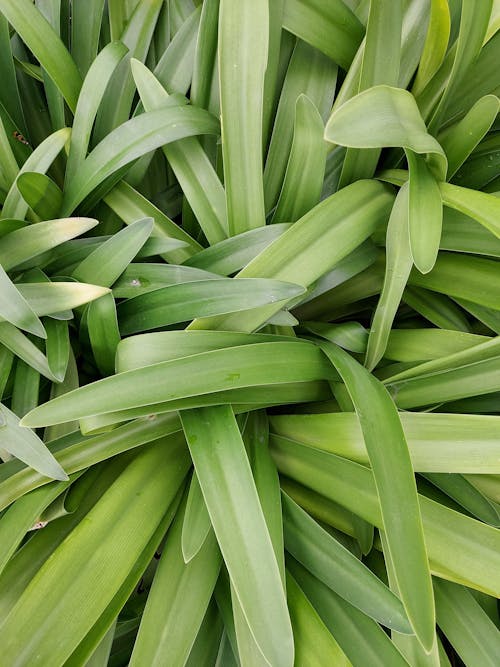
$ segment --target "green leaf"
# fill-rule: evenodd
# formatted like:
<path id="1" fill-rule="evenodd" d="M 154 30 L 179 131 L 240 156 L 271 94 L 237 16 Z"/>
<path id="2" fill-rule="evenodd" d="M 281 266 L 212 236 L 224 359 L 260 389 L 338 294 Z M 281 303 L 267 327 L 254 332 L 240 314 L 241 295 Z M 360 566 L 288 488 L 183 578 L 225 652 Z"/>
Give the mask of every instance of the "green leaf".
<path id="1" fill-rule="evenodd" d="M 76 218 L 59 219 L 42 222 L 15 230 L 3 237 L 0 249 L 0 262 L 6 271 L 40 254 L 90 230 L 98 224 L 97 220 L 89 218 Z"/>
<path id="2" fill-rule="evenodd" d="M 88 282 L 105 287 L 111 287 L 139 251 L 149 237 L 153 228 L 153 222 L 151 218 L 145 218 L 126 227 L 115 234 L 87 256 L 76 268 L 72 274 L 75 279 L 81 282 Z"/>
<path id="3" fill-rule="evenodd" d="M 199 553 L 212 530 L 212 526 L 197 476 L 194 472 L 190 483 L 182 529 L 182 551 L 184 562 L 188 563 Z"/>
<path id="4" fill-rule="evenodd" d="M 139 157 L 167 143 L 192 135 L 218 132 L 218 123 L 204 110 L 186 106 L 173 106 L 142 114 L 125 122 L 105 137 L 89 155 L 67 188 L 63 205 L 63 215 L 69 214 L 96 188 L 107 178 Z"/>
<path id="5" fill-rule="evenodd" d="M 498 262 L 493 260 L 454 253 L 447 253 L 441 252 L 432 271 L 425 275 L 413 270 L 409 278 L 409 284 L 424 288 L 454 297 L 466 299 L 496 310 L 500 310 L 500 296 L 496 287 L 496 281 L 498 277 Z"/>
<path id="6" fill-rule="evenodd" d="M 98 54 L 98 45 L 105 0 L 92 0 L 84 4 L 76 3 L 72 6 L 71 23 L 71 53 L 76 64 L 83 78 L 87 73 Z"/>
<path id="7" fill-rule="evenodd" d="M 287 572 L 287 597 L 295 640 L 296 664 L 306 664 L 312 667 L 322 667 L 326 655 L 337 667 L 349 667 L 348 659 L 326 627 L 310 602 L 289 572 Z"/>
<path id="8" fill-rule="evenodd" d="M 65 145 L 69 138 L 71 130 L 68 128 L 64 128 L 55 132 L 46 138 L 33 152 L 25 162 L 19 172 L 18 177 L 27 172 L 45 173 L 49 168 Z M 7 218 L 12 218 L 23 219 L 28 211 L 28 203 L 26 203 L 17 187 L 17 183 L 14 182 L 6 197 L 2 211 L 2 217 Z"/>
<path id="9" fill-rule="evenodd" d="M 199 551 L 189 563 L 184 562 L 181 545 L 186 503 L 184 502 L 178 512 L 169 533 L 142 617 L 137 637 L 130 661 L 130 665 L 160 664 L 168 662 L 175 664 L 184 664 L 188 656 L 202 622 L 215 586 L 221 565 L 221 555 L 213 532 L 207 538 Z"/>
<path id="10" fill-rule="evenodd" d="M 380 667 L 387 665 L 398 667 L 407 666 L 406 662 L 395 646 L 379 625 L 373 620 L 352 606 L 318 580 L 293 558 L 288 558 L 287 567 L 314 607 L 322 620 L 332 634 L 342 650 L 353 665 L 364 665 L 368 664 Z"/>
<path id="11" fill-rule="evenodd" d="M 230 0 L 221 0 L 219 14 L 219 36 L 218 59 L 220 79 L 220 97 L 222 121 L 222 146 L 229 232 L 231 236 L 265 224 L 264 197 L 262 175 L 262 126 L 264 79 L 268 54 L 269 16 L 268 3 L 264 0 L 245 0 L 235 3 Z"/>
<path id="12" fill-rule="evenodd" d="M 325 128 L 325 138 L 330 142 L 349 147 L 364 148 L 402 147 L 420 154 L 429 154 L 431 171 L 441 179 L 446 174 L 447 162 L 443 149 L 433 136 L 429 134 L 413 97 L 408 91 L 380 84 L 362 92 L 349 100 L 333 112 Z"/>
<path id="13" fill-rule="evenodd" d="M 45 322 L 45 326 L 47 334 L 46 350 L 48 365 L 56 381 L 63 382 L 68 365 L 70 352 L 70 345 L 68 325 L 66 321 L 47 318 Z"/>
<path id="14" fill-rule="evenodd" d="M 66 169 L 65 180 L 66 186 L 75 178 L 85 159 L 87 151 L 95 117 L 109 82 L 118 65 L 128 51 L 122 43 L 114 42 L 105 46 L 91 64 L 83 83 L 76 108 L 73 123 Z M 80 8 L 75 11 L 80 14 Z"/>
<path id="15" fill-rule="evenodd" d="M 148 217 L 152 218 L 154 222 L 152 237 L 177 239 L 186 243 L 186 247 L 168 252 L 164 256 L 167 261 L 181 263 L 196 253 L 201 247 L 197 242 L 147 199 L 129 185 L 122 181 L 113 188 L 104 198 L 107 205 L 128 225 L 138 220 Z"/>
<path id="16" fill-rule="evenodd" d="M 363 26 L 346 4 L 340 0 L 334 0 L 326 4 L 318 0 L 284 0 L 283 27 L 320 50 L 346 70 L 348 69 L 364 34 Z"/>
<path id="17" fill-rule="evenodd" d="M 365 39 L 357 57 L 361 54 L 362 60 L 359 75 L 359 83 L 357 92 L 382 84 L 397 86 L 399 74 L 401 55 L 403 4 L 400 0 L 388 4 L 382 0 L 375 0 L 370 3 Z M 380 155 L 380 149 L 362 150 L 350 148 L 346 152 L 339 182 L 339 188 L 362 178 L 371 178 L 375 172 Z"/>
<path id="18" fill-rule="evenodd" d="M 406 153 L 409 165 L 409 224 L 411 252 L 414 264 L 421 273 L 428 273 L 435 264 L 440 245 L 443 212 L 441 195 L 439 186 L 424 159 L 419 155 L 408 149 Z"/>
<path id="19" fill-rule="evenodd" d="M 159 60 L 154 70 L 155 75 L 169 93 L 176 92 L 185 95 L 190 87 L 192 78 L 197 40 L 200 21 L 200 10 L 196 9 L 186 18 Z M 191 95 L 192 103 L 207 109 L 207 105 L 197 103 Z"/>
<path id="20" fill-rule="evenodd" d="M 413 466 L 416 471 L 450 473 L 499 473 L 500 466 L 497 462 L 500 446 L 495 437 L 500 424 L 500 416 L 482 415 L 400 412 L 400 416 L 407 441 Z M 280 436 L 347 458 L 364 465 L 368 464 L 369 460 L 359 423 L 354 413 L 326 413 L 319 415 L 310 414 L 304 415 L 273 415 L 270 419 L 272 432 Z M 335 438 L 330 437 L 335 432 Z"/>
<path id="21" fill-rule="evenodd" d="M 443 204 L 469 216 L 483 225 L 497 237 L 500 237 L 500 225 L 499 221 L 500 209 L 500 198 L 487 193 L 446 183 L 440 183 L 439 186 L 441 193 Z"/>
<path id="22" fill-rule="evenodd" d="M 393 199 L 392 193 L 375 182 L 363 180 L 343 189 L 322 202 L 312 209 L 263 251 L 237 275 L 242 278 L 263 277 L 289 281 L 298 281 L 305 288 L 323 275 L 362 243 L 388 215 Z M 259 326 L 284 305 L 280 304 L 249 312 L 247 316 L 237 315 L 232 322 L 230 316 L 224 319 L 195 321 L 191 328 L 230 329 L 251 331 Z"/>
<path id="23" fill-rule="evenodd" d="M 387 227 L 386 248 L 386 262 L 384 282 L 380 296 L 371 325 L 367 344 L 365 365 L 369 370 L 373 369 L 384 355 L 393 322 L 412 267 L 412 261 L 408 226 L 409 218 L 409 190 L 412 188 L 405 185 L 400 190 L 396 198 Z"/>
<path id="24" fill-rule="evenodd" d="M 324 122 L 329 113 L 337 79 L 337 66 L 325 55 L 302 40 L 298 40 L 292 53 L 283 84 L 275 117 L 272 134 L 264 170 L 264 191 L 266 211 L 272 210 L 278 201 L 286 171 L 293 139 L 294 122 L 298 97 L 303 94 L 315 105 Z"/>
<path id="25" fill-rule="evenodd" d="M 129 337 L 121 341 L 117 351 L 117 373 L 131 370 L 172 359 L 176 359 L 208 351 L 257 343 L 285 341 L 300 344 L 304 343 L 297 338 L 270 334 L 246 334 L 237 332 L 195 331 L 187 331 L 183 330 L 149 333 Z"/>
<path id="26" fill-rule="evenodd" d="M 220 280 L 224 277 L 210 272 L 182 265 L 132 262 L 123 272 L 113 286 L 113 293 L 118 298 L 130 298 L 173 285 L 185 287 L 185 283 Z"/>
<path id="27" fill-rule="evenodd" d="M 494 667 L 500 648 L 500 635 L 497 628 L 471 594 L 465 587 L 441 580 L 434 580 L 434 587 L 436 599 L 437 620 L 439 625 L 454 648 L 467 665 L 481 665 Z"/>
<path id="28" fill-rule="evenodd" d="M 42 65 L 64 97 L 70 109 L 74 112 L 81 85 L 81 77 L 74 62 L 60 38 L 48 22 L 29 0 L 0 0 L 0 10 L 12 26 Z"/>
<path id="29" fill-rule="evenodd" d="M 416 96 L 423 90 L 439 69 L 445 57 L 448 46 L 451 20 L 450 17 L 450 9 L 447 0 L 431 0 L 430 7 L 429 25 L 422 54 L 420 60 L 417 72 L 412 89 L 412 93 Z"/>
<path id="30" fill-rule="evenodd" d="M 384 387 L 342 349 L 330 343 L 322 343 L 321 347 L 341 376 L 353 402 L 359 419 L 374 476 L 385 533 L 394 565 L 395 575 L 405 609 L 414 631 L 426 650 L 430 650 L 433 644 L 435 619 L 432 589 L 414 475 L 404 434 L 396 408 Z M 379 447 L 382 441 L 385 448 Z M 404 515 L 404 521 L 399 520 Z"/>
<path id="31" fill-rule="evenodd" d="M 18 329 L 8 322 L 0 322 L 0 342 L 3 345 L 26 363 L 36 370 L 42 375 L 53 381 L 59 380 L 54 375 L 48 364 L 48 360 L 34 343 Z"/>
<path id="32" fill-rule="evenodd" d="M 400 600 L 353 554 L 324 530 L 288 496 L 283 495 L 285 542 L 287 551 L 316 577 L 345 600 L 385 626 L 406 634 L 413 634 Z"/>
<path id="33" fill-rule="evenodd" d="M 280 222 L 295 222 L 319 202 L 322 188 L 326 161 L 326 145 L 323 139 L 324 128 L 322 119 L 313 102 L 302 93 L 297 99 L 295 114 L 294 134 L 286 171 L 280 196 L 272 220 L 273 225 Z"/>
<path id="34" fill-rule="evenodd" d="M 493 526 L 500 527 L 500 516 L 494 505 L 477 489 L 464 477 L 460 474 L 438 473 L 426 473 L 424 477 L 447 495 L 454 500 L 469 513 L 479 519 Z"/>
<path id="35" fill-rule="evenodd" d="M 451 102 L 458 92 L 468 70 L 477 58 L 480 52 L 486 32 L 491 11 L 493 0 L 486 0 L 480 3 L 465 3 L 462 7 L 460 18 L 460 28 L 452 68 L 443 93 L 429 123 L 429 128 L 432 133 L 438 131 Z"/>
<path id="36" fill-rule="evenodd" d="M 48 176 L 34 172 L 25 172 L 19 176 L 16 182 L 17 187 L 25 201 L 34 212 L 40 217 L 46 220 L 57 216 L 62 204 L 62 191 Z"/>
<path id="37" fill-rule="evenodd" d="M 448 162 L 447 180 L 451 179 L 490 129 L 500 109 L 500 100 L 495 95 L 487 95 L 480 98 L 461 120 L 443 133 L 440 137 L 440 142 L 447 156 Z"/>
<path id="38" fill-rule="evenodd" d="M 132 1 L 125 10 L 125 24 L 119 34 L 113 35 L 112 40 L 120 40 L 128 50 L 128 56 L 118 66 L 108 86 L 96 119 L 95 134 L 98 141 L 103 140 L 116 128 L 128 120 L 136 91 L 130 66 L 129 58 L 134 57 L 141 61 L 145 60 L 150 46 L 163 2 L 159 0 L 150 0 L 146 3 Z"/>
<path id="39" fill-rule="evenodd" d="M 1 629 L 3 649 L 8 663 L 16 660 L 63 663 L 71 654 L 117 592 L 161 520 L 187 471 L 189 459 L 181 441 L 166 454 L 161 446 L 147 448 L 136 457 L 81 522 L 40 568 L 19 598 Z M 129 498 L 127 512 L 123 512 L 123 495 Z M 26 626 L 26 630 L 18 634 L 9 630 L 11 624 L 20 630 Z M 131 543 L 127 538 L 132 532 L 135 538 Z M 123 540 L 128 540 L 128 548 L 123 548 Z M 148 520 L 144 520 L 146 511 Z"/>
<path id="40" fill-rule="evenodd" d="M 201 409 L 181 413 L 181 419 L 207 508 L 235 591 L 256 642 L 269 664 L 292 667 L 294 654 L 292 630 L 279 571 L 242 440 L 231 407 L 222 407 Z"/>
<path id="41" fill-rule="evenodd" d="M 178 180 L 189 203 L 208 241 L 213 244 L 226 238 L 228 230 L 225 193 L 216 172 L 197 138 L 192 137 L 187 138 L 163 147 L 163 151 Z M 152 111 L 163 107 L 169 96 L 161 84 L 149 70 L 137 60 L 132 59 L 131 64 L 133 76 L 146 111 Z"/>
<path id="42" fill-rule="evenodd" d="M 252 278 L 244 280 L 223 279 L 199 281 L 170 286 L 137 296 L 119 305 L 118 313 L 122 334 L 130 334 L 166 326 L 175 323 L 188 321 L 196 317 L 213 316 L 253 308 L 270 303 L 288 300 L 303 293 L 303 287 L 274 280 Z"/>
<path id="43" fill-rule="evenodd" d="M 103 376 L 112 375 L 115 370 L 115 359 L 116 349 L 120 341 L 120 335 L 114 298 L 111 294 L 107 294 L 89 303 L 88 307 L 86 321 L 92 351 L 98 368 Z"/>
<path id="44" fill-rule="evenodd" d="M 68 480 L 68 476 L 43 443 L 34 432 L 28 429 L 22 429 L 19 425 L 19 418 L 4 405 L 0 403 L 0 413 L 3 424 L 0 427 L 0 446 L 14 456 L 42 474 L 50 478 L 64 481 Z"/>
<path id="45" fill-rule="evenodd" d="M 440 577 L 455 581 L 497 597 L 500 590 L 499 562 L 500 544 L 500 531 L 453 510 L 424 496 L 419 496 L 429 563 L 433 573 Z M 365 467 L 343 458 L 284 439 L 273 439 L 271 451 L 281 474 L 296 480 L 330 500 L 357 514 L 379 528 L 383 527 L 379 502 L 372 472 Z M 352 531 L 352 522 L 346 520 L 345 509 L 340 515 L 341 524 L 337 524 L 339 515 L 337 504 L 327 506 L 328 515 L 341 530 Z"/>
<path id="46" fill-rule="evenodd" d="M 5 320 L 22 329 L 40 337 L 45 338 L 46 334 L 43 326 L 37 315 L 21 292 L 11 281 L 2 266 L 0 264 L 0 320 Z"/>
<path id="47" fill-rule="evenodd" d="M 18 283 L 16 287 L 35 313 L 40 316 L 45 315 L 53 315 L 65 310 L 75 308 L 107 294 L 110 290 L 90 284 L 71 282 L 41 282 L 39 283 Z"/>
<path id="48" fill-rule="evenodd" d="M 283 234 L 292 225 L 284 223 L 275 223 L 261 227 L 237 235 L 205 248 L 188 259 L 183 265 L 196 267 L 225 276 L 235 273 L 240 270 L 253 259 L 277 238 Z"/>
<path id="49" fill-rule="evenodd" d="M 30 416 L 24 419 L 24 425 L 46 425 L 93 415 L 157 403 L 182 397 L 197 396 L 223 390 L 260 385 L 311 381 L 328 377 L 331 371 L 319 349 L 309 343 L 299 342 L 262 343 L 207 352 L 148 366 L 113 376 L 85 386 L 55 399 L 33 411 Z"/>

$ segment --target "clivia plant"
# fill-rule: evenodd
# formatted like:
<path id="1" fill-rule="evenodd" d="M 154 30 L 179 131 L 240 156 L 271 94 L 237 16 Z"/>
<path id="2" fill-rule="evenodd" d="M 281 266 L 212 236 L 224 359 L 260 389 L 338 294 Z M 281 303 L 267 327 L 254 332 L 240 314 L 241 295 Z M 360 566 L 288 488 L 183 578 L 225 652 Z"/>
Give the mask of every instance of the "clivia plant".
<path id="1" fill-rule="evenodd" d="M 6 667 L 211 667 L 216 666 L 495 667 L 500 657 L 498 598 L 500 591 L 500 101 L 500 3 L 485 0 L 0 0 L 0 663 Z"/>

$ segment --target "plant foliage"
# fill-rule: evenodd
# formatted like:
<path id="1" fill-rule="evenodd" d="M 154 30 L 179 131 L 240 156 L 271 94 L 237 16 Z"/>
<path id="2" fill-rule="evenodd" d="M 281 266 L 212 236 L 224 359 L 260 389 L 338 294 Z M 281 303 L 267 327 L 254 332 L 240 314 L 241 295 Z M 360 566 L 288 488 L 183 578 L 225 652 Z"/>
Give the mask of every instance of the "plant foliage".
<path id="1" fill-rule="evenodd" d="M 7 667 L 102 667 L 323 666 L 495 667 L 500 655 L 500 231 L 500 2 L 487 0 L 0 0 L 0 624 L 1 664 Z"/>

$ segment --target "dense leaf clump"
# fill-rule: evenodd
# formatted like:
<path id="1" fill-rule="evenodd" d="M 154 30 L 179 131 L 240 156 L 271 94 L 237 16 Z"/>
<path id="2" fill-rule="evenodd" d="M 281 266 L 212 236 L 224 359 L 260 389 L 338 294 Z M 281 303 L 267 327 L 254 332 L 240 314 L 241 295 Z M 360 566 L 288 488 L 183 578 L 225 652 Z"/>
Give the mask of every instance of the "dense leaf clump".
<path id="1" fill-rule="evenodd" d="M 500 530 L 500 73 L 500 3 L 489 0 L 0 0 L 0 659 L 4 666 L 258 667 L 327 666 L 495 667 L 499 660 Z"/>

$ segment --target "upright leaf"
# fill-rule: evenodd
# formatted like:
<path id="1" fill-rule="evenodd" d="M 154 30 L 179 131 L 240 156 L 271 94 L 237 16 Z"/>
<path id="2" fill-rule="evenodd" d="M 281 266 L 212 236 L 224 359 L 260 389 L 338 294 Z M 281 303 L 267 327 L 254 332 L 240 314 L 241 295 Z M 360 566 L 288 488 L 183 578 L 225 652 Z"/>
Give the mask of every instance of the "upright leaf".
<path id="1" fill-rule="evenodd" d="M 219 60 L 222 133 L 222 145 L 229 231 L 231 236 L 265 224 L 264 198 L 262 176 L 262 129 L 264 81 L 268 53 L 269 13 L 267 0 L 245 0 L 235 3 L 230 0 L 221 0 L 219 16 Z"/>

